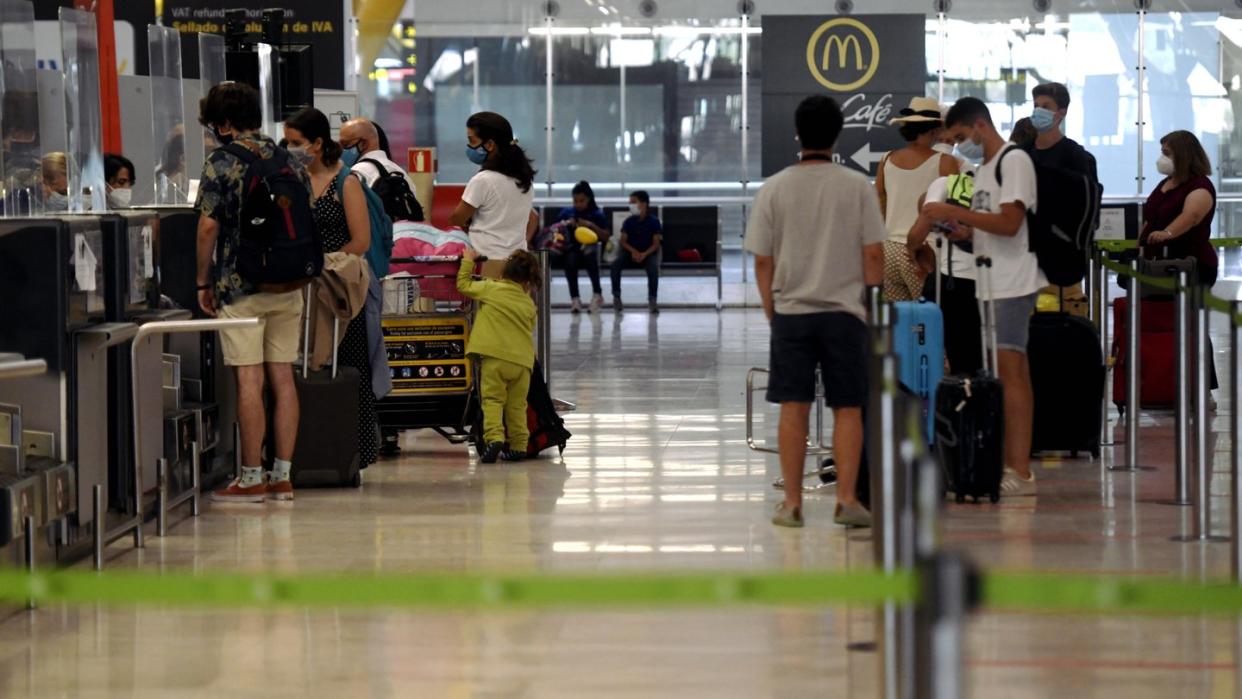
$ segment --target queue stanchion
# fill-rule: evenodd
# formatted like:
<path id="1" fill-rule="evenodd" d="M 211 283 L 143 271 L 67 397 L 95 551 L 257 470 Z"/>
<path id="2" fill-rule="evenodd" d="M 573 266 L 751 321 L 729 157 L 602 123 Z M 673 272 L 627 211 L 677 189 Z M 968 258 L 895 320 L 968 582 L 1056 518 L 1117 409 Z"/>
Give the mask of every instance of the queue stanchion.
<path id="1" fill-rule="evenodd" d="M 964 655 L 965 622 L 980 600 L 979 572 L 964 558 L 951 554 L 939 554 L 922 562 L 919 567 L 919 598 L 915 614 L 916 644 L 914 696 L 920 699 L 959 699 L 967 695 Z"/>
<path id="2" fill-rule="evenodd" d="M 1101 342 L 1102 356 L 1109 359 L 1112 355 L 1112 349 L 1110 339 L 1110 320 L 1111 316 L 1109 274 L 1108 268 L 1104 266 L 1104 251 L 1099 251 L 1098 261 L 1100 268 L 1100 306 L 1101 306 L 1099 327 Z M 1107 389 L 1101 399 L 1101 416 L 1102 414 L 1100 446 L 1115 446 L 1114 432 L 1109 426 L 1109 416 L 1111 408 Z M 1107 365 L 1107 370 L 1113 374 L 1113 381 L 1119 380 L 1114 369 L 1111 365 Z"/>
<path id="3" fill-rule="evenodd" d="M 1175 429 L 1175 493 L 1172 504 L 1181 506 L 1190 505 L 1190 411 L 1192 378 L 1189 353 L 1190 296 L 1189 277 L 1185 270 L 1180 270 L 1177 275 L 1177 287 L 1175 291 L 1175 366 L 1176 374 Z"/>
<path id="4" fill-rule="evenodd" d="M 24 563 L 27 573 L 31 575 L 35 574 L 36 564 L 36 545 L 37 527 L 33 516 L 28 515 L 23 518 L 24 542 Z M 36 607 L 35 599 L 32 597 L 27 600 L 26 608 L 33 611 Z"/>
<path id="5" fill-rule="evenodd" d="M 544 381 L 551 394 L 551 373 L 549 365 L 551 336 L 550 326 L 551 306 L 551 274 L 549 264 L 549 254 L 545 249 L 536 252 L 541 271 L 541 287 L 538 296 L 537 341 L 537 351 L 543 374 Z"/>
<path id="6" fill-rule="evenodd" d="M 1231 520 L 1231 550 L 1230 561 L 1231 579 L 1236 584 L 1242 582 L 1242 530 L 1239 519 L 1242 515 L 1242 488 L 1239 484 L 1242 477 L 1242 447 L 1239 443 L 1242 438 L 1242 411 L 1239 407 L 1242 394 L 1239 385 L 1242 381 L 1242 369 L 1239 365 L 1240 354 L 1239 345 L 1242 341 L 1242 325 L 1238 320 L 1242 305 L 1237 301 L 1231 302 L 1230 325 L 1231 348 L 1230 353 L 1230 382 L 1231 415 L 1230 419 L 1232 492 L 1230 500 Z"/>
<path id="7" fill-rule="evenodd" d="M 1138 433 L 1140 416 L 1139 382 L 1141 359 L 1139 344 L 1140 324 L 1139 261 L 1137 257 L 1130 262 L 1130 276 L 1127 292 L 1126 355 L 1127 359 L 1125 380 L 1127 390 L 1125 424 L 1125 460 L 1123 465 L 1110 467 L 1113 471 L 1138 471 Z"/>

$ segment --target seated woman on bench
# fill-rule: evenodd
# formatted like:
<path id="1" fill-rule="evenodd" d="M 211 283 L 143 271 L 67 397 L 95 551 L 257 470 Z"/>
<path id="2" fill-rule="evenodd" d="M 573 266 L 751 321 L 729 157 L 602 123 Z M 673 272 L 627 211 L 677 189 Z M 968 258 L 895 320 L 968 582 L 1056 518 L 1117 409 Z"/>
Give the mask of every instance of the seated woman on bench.
<path id="1" fill-rule="evenodd" d="M 629 207 L 631 215 L 623 224 L 620 239 L 621 248 L 611 266 L 611 281 L 614 309 L 619 312 L 624 308 L 621 299 L 621 275 L 626 266 L 642 266 L 646 271 L 648 283 L 648 305 L 651 313 L 658 314 L 657 296 L 661 254 L 662 228 L 659 220 L 650 210 L 650 197 L 646 191 L 636 191 L 630 197 Z"/>

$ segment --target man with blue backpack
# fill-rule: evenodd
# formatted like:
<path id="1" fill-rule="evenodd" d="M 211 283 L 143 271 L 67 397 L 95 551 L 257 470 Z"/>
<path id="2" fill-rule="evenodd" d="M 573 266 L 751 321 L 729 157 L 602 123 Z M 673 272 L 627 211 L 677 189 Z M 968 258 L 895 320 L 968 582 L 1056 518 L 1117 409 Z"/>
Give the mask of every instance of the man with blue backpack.
<path id="1" fill-rule="evenodd" d="M 259 93 L 246 84 L 228 82 L 215 86 L 200 103 L 200 124 L 212 130 L 221 147 L 210 154 L 204 164 L 196 206 L 200 215 L 197 242 L 197 285 L 200 310 L 208 316 L 226 318 L 260 318 L 260 327 L 220 331 L 224 362 L 236 369 L 242 474 L 213 496 L 214 501 L 255 502 L 292 499 L 291 466 L 299 422 L 299 406 L 291 363 L 298 357 L 304 286 L 322 271 L 324 255 L 311 210 L 309 179 L 305 169 L 259 130 L 262 116 Z M 264 404 L 265 378 L 274 397 L 273 439 L 275 460 L 270 479 L 264 480 L 261 451 L 268 422 Z"/>

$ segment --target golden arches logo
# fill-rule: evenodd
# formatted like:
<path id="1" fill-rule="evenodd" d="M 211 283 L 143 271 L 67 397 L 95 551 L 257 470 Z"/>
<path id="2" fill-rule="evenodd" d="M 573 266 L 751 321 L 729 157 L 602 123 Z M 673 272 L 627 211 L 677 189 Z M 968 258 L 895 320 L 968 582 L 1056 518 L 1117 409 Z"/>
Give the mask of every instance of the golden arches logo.
<path id="1" fill-rule="evenodd" d="M 818 82 L 830 90 L 841 92 L 853 91 L 866 85 L 874 76 L 879 66 L 880 46 L 877 38 L 869 27 L 857 19 L 845 17 L 838 17 L 827 21 L 818 27 L 808 42 L 806 51 L 808 68 Z M 850 82 L 837 82 L 828 77 L 834 68 L 841 70 L 863 73 L 860 77 Z M 870 51 L 868 56 L 860 36 L 865 40 Z"/>

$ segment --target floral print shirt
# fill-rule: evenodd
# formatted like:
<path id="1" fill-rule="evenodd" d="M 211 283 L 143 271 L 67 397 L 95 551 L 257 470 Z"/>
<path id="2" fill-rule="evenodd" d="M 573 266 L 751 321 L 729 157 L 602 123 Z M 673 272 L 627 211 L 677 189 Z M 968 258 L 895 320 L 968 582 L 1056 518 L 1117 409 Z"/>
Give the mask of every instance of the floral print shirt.
<path id="1" fill-rule="evenodd" d="M 195 209 L 203 216 L 213 219 L 219 224 L 214 271 L 216 296 L 220 304 L 227 305 L 240 297 L 255 293 L 257 289 L 240 277 L 237 271 L 237 255 L 240 244 L 240 215 L 244 182 L 247 164 L 225 148 L 219 148 L 208 155 L 203 167 Z M 256 133 L 239 137 L 234 142 L 252 150 L 264 158 L 271 157 L 277 146 L 269 137 Z M 291 159 L 291 164 L 304 182 L 309 193 L 311 189 L 309 177 L 304 169 Z"/>

